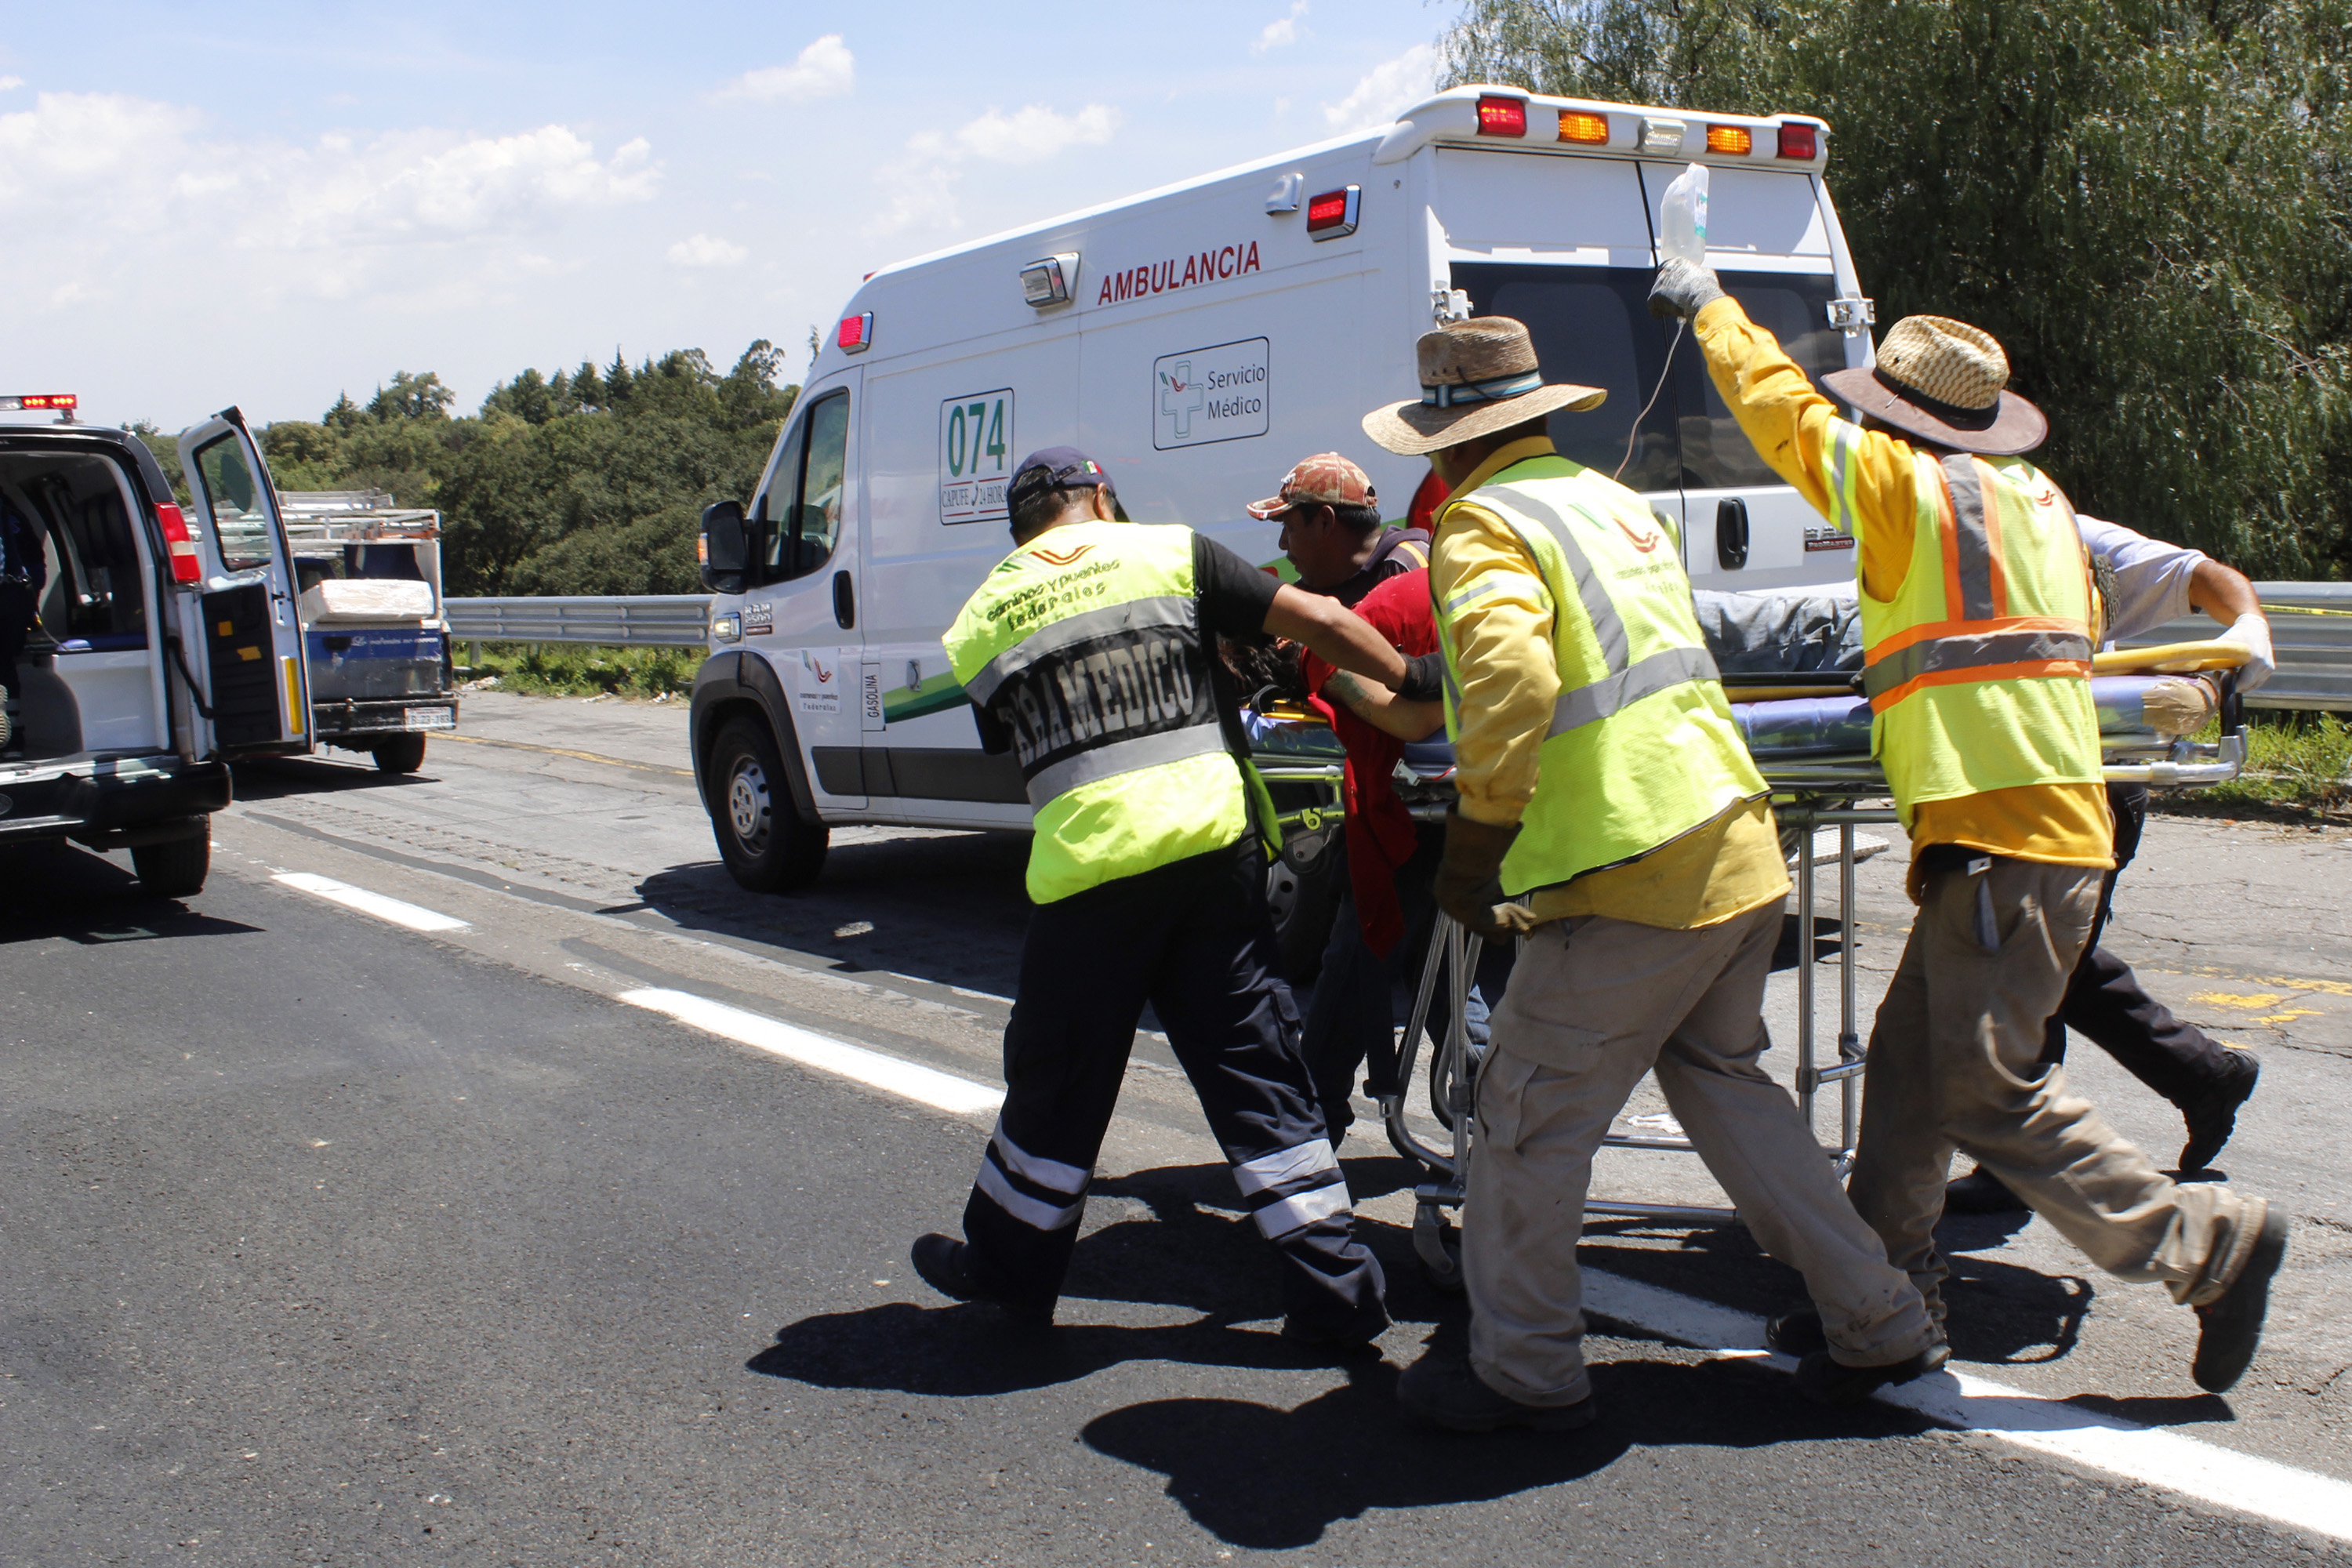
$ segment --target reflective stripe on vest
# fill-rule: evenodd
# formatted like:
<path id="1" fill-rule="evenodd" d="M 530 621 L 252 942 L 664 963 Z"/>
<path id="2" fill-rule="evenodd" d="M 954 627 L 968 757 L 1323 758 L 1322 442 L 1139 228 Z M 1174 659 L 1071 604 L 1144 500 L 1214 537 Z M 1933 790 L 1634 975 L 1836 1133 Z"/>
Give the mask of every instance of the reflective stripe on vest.
<path id="1" fill-rule="evenodd" d="M 1705 647 L 1671 647 L 1654 652 L 1638 662 L 1630 660 L 1630 642 L 1623 619 L 1593 570 L 1591 560 L 1559 511 L 1520 486 L 1508 488 L 1508 503 L 1523 508 L 1545 524 L 1571 571 L 1578 597 L 1595 637 L 1607 672 L 1586 685 L 1559 693 L 1548 735 L 1556 736 L 1609 717 L 1637 701 L 1687 681 L 1720 679 L 1717 666 Z M 1570 508 L 1597 529 L 1605 522 L 1580 503 L 1570 500 Z M 1506 512 L 1505 517 L 1525 537 L 1526 530 Z M 1467 603 L 1469 595 L 1456 595 L 1455 605 Z"/>
<path id="2" fill-rule="evenodd" d="M 1192 598 L 1165 595 L 1105 606 L 1066 617 L 1038 630 L 988 662 L 963 688 L 971 700 L 984 707 L 991 701 L 1004 680 L 1050 657 L 1065 653 L 1081 644 L 1110 637 L 1119 632 L 1158 627 L 1193 631 L 1197 622 L 1197 606 Z"/>
<path id="3" fill-rule="evenodd" d="M 1948 509 L 1947 547 L 1937 565 L 1946 576 L 1947 610 L 1956 594 L 1961 614 L 1957 618 L 1901 629 L 1875 641 L 1865 657 L 1864 688 L 1874 711 L 1883 711 L 1920 685 L 1994 679 L 2088 676 L 2093 650 L 2087 623 L 2062 617 L 2005 616 L 1994 578 L 2001 574 L 1976 459 L 1956 452 L 1941 458 L 1939 472 Z M 1928 564 L 1914 559 L 1914 571 Z"/>
<path id="4" fill-rule="evenodd" d="M 1083 784 L 1171 762 L 1226 750 L 1223 731 L 1213 718 L 1208 722 L 1120 741 L 1097 743 L 1041 769 L 1025 781 L 1032 807 L 1042 808 L 1055 797 Z"/>

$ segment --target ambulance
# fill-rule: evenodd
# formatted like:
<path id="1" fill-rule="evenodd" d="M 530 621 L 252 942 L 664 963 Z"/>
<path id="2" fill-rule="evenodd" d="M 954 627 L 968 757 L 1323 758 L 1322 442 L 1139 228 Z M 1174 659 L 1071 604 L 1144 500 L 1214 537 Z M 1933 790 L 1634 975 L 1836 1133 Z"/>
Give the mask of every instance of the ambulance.
<path id="1" fill-rule="evenodd" d="M 692 692 L 692 762 L 725 863 L 745 888 L 782 890 L 816 876 L 834 824 L 1026 830 L 1031 810 L 1011 757 L 985 755 L 940 637 L 971 592 L 1011 547 L 1003 492 L 1018 458 L 1038 447 L 1075 445 L 1105 465 L 1134 521 L 1189 524 L 1262 563 L 1276 556 L 1276 528 L 1244 513 L 1301 457 L 1336 449 L 1365 467 L 1391 519 L 1425 512 L 1437 498 L 1427 462 L 1375 448 L 1359 425 L 1368 408 L 1417 395 L 1414 341 L 1436 322 L 1495 313 L 1528 323 L 1547 377 L 1606 387 L 1602 407 L 1549 420 L 1559 450 L 1640 491 L 1677 544 L 1696 585 L 1731 592 L 1853 583 L 1853 546 L 1769 472 L 1715 393 L 1690 336 L 1647 314 L 1665 186 L 1693 162 L 1709 167 L 1708 255 L 1725 287 L 1812 374 L 1871 363 L 1871 316 L 1824 181 L 1829 127 L 1812 117 L 1714 115 L 1580 100 L 1483 85 L 1446 90 L 1380 127 L 882 268 L 865 280 L 823 345 L 753 497 L 709 510 L 700 543 L 711 606 L 709 653 Z"/>

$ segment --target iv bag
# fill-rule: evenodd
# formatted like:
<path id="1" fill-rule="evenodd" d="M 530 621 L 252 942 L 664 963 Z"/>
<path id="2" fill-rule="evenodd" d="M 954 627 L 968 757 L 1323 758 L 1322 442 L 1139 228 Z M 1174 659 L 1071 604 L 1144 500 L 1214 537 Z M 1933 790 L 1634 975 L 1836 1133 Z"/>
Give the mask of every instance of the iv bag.
<path id="1" fill-rule="evenodd" d="M 1694 162 L 1669 184 L 1664 195 L 1660 240 L 1661 261 L 1681 259 L 1704 268 L 1707 237 L 1708 168 Z"/>

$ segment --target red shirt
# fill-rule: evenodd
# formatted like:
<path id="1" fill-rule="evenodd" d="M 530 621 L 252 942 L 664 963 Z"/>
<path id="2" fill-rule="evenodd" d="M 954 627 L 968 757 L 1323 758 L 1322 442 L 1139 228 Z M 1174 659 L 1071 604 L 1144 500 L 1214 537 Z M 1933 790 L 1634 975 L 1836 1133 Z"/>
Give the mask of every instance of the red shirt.
<path id="1" fill-rule="evenodd" d="M 1392 773 L 1402 755 L 1404 742 L 1362 720 L 1344 705 L 1327 701 L 1320 694 L 1334 668 L 1310 652 L 1302 652 L 1302 670 L 1316 710 L 1326 716 L 1347 752 L 1344 802 L 1351 887 L 1367 944 L 1383 958 L 1405 934 L 1394 877 L 1418 847 L 1415 824 L 1392 786 Z M 1380 583 L 1353 606 L 1356 613 L 1408 658 L 1438 650 L 1428 572 L 1423 569 L 1394 575 Z"/>

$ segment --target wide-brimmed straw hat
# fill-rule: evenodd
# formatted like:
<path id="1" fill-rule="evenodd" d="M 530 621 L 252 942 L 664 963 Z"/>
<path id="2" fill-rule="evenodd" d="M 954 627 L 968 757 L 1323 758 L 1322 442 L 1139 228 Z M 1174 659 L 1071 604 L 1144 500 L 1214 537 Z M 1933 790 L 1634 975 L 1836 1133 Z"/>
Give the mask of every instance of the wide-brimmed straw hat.
<path id="1" fill-rule="evenodd" d="M 1528 328 L 1508 317 L 1482 317 L 1446 324 L 1420 337 L 1416 347 L 1422 397 L 1375 409 L 1360 421 L 1367 436 L 1387 450 L 1402 455 L 1422 455 L 1478 438 L 1559 410 L 1584 411 L 1600 405 L 1607 396 L 1604 388 L 1544 382 Z"/>
<path id="2" fill-rule="evenodd" d="M 2001 346 L 1991 335 L 1961 321 L 1935 316 L 1911 316 L 1897 321 L 1876 349 L 1876 367 L 1830 372 L 1821 378 L 1827 388 L 1862 413 L 1943 447 L 1987 456 L 2011 456 L 2032 450 L 2047 438 L 2047 419 L 2034 405 L 2005 388 L 2010 368 Z"/>

